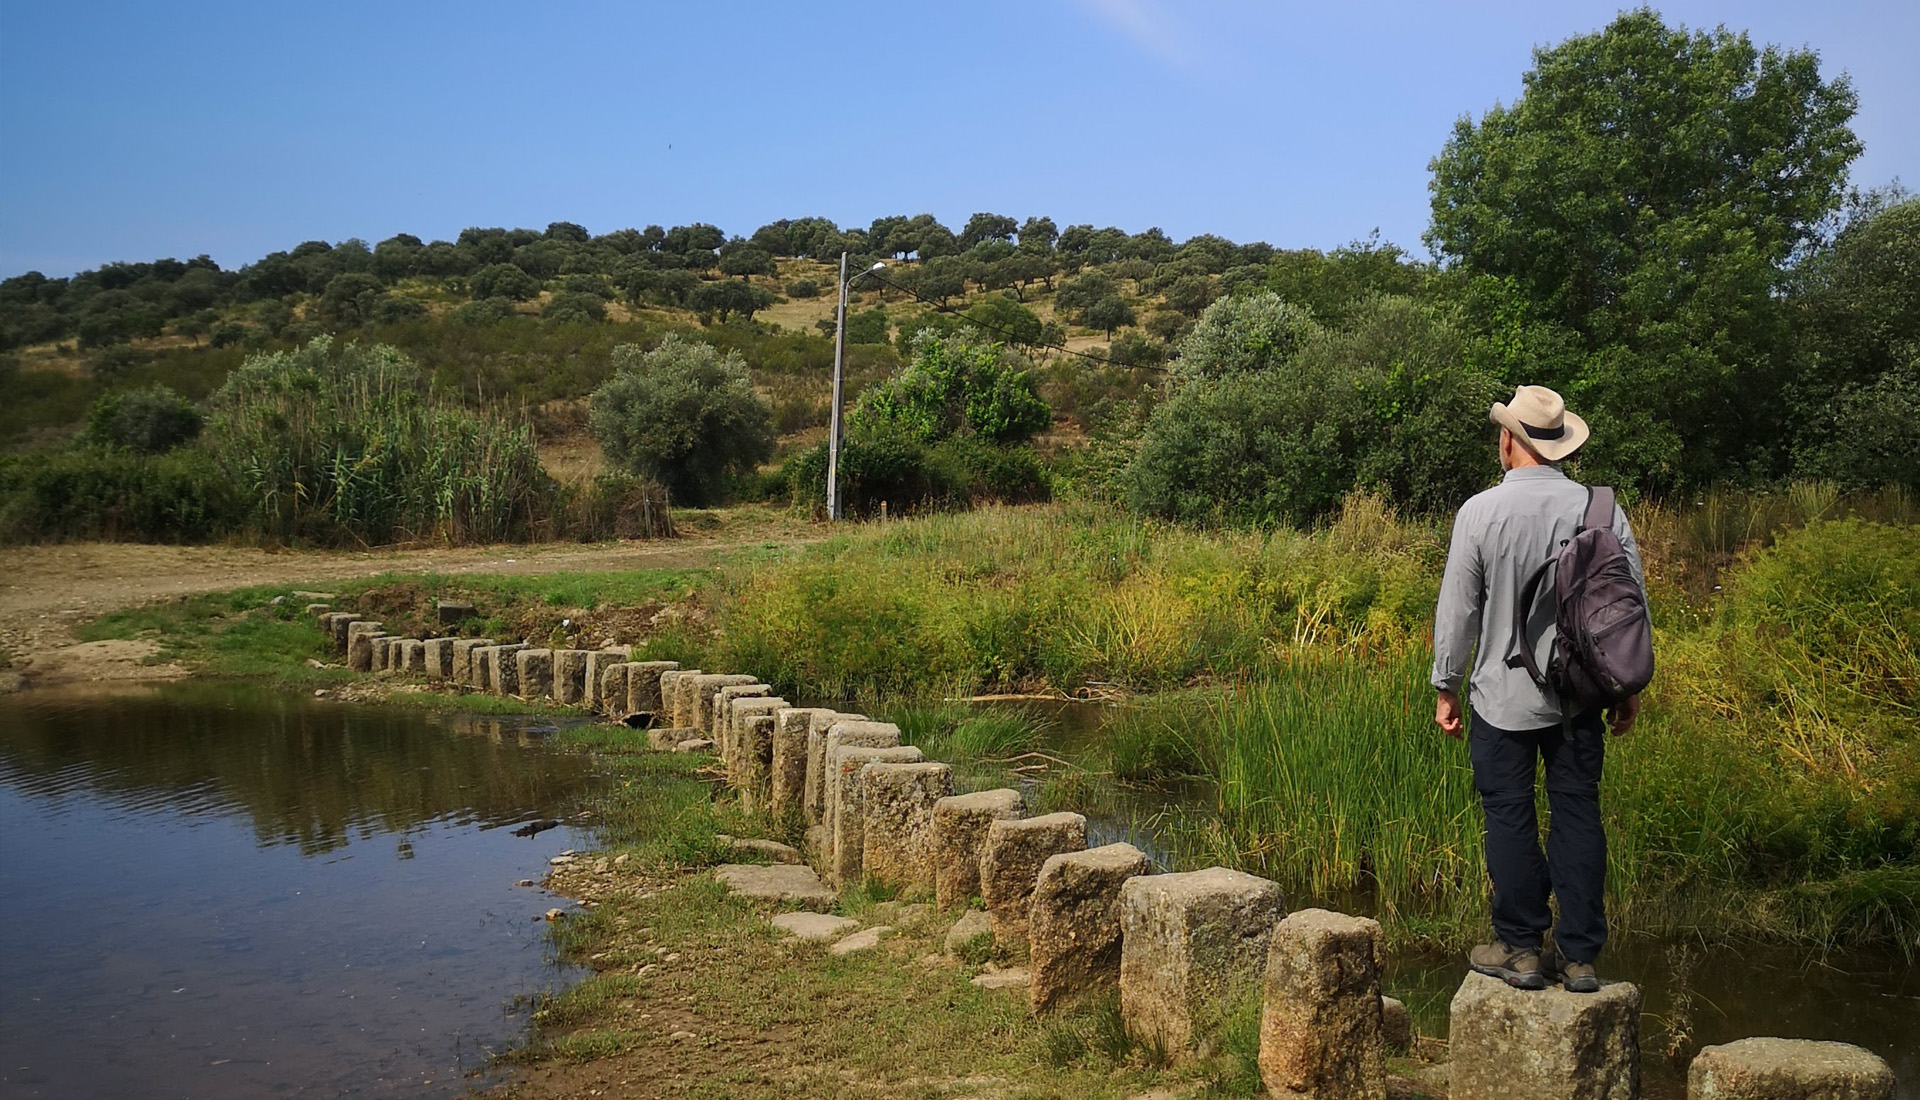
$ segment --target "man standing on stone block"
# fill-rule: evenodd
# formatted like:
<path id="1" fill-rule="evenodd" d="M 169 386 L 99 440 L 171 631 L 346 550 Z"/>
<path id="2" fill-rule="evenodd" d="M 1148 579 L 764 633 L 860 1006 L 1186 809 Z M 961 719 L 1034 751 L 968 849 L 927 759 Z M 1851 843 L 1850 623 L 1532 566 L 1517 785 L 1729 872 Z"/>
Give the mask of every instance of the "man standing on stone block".
<path id="1" fill-rule="evenodd" d="M 1600 987 L 1594 965 L 1608 936 L 1603 897 L 1607 847 L 1597 801 L 1606 740 L 1601 709 L 1582 710 L 1507 661 L 1517 650 L 1515 610 L 1527 578 L 1580 530 L 1589 492 L 1558 468 L 1589 438 L 1585 421 L 1566 410 L 1561 395 L 1545 387 L 1521 386 L 1510 404 L 1494 403 L 1489 418 L 1500 427 L 1498 447 L 1505 476 L 1500 484 L 1468 500 L 1456 517 L 1436 612 L 1432 682 L 1438 693 L 1435 721 L 1450 738 L 1468 737 L 1474 777 L 1486 817 L 1486 862 L 1493 885 L 1492 922 L 1498 939 L 1469 953 L 1472 968 L 1523 989 L 1541 989 L 1557 977 L 1569 992 L 1596 992 Z M 1526 633 L 1541 668 L 1547 667 L 1555 636 L 1555 603 L 1551 587 L 1526 613 Z M 1634 537 L 1623 512 L 1615 505 L 1612 524 L 1644 602 L 1643 573 Z M 1534 791 L 1536 759 L 1543 760 L 1551 815 L 1545 857 L 1540 850 Z M 1607 713 L 1614 735 L 1627 733 L 1639 711 L 1638 694 L 1623 699 Z M 1464 679 L 1470 684 L 1471 728 L 1467 731 L 1458 694 Z M 1559 902 L 1559 923 L 1553 922 L 1549 895 Z M 1543 940 L 1551 925 L 1552 946 Z"/>

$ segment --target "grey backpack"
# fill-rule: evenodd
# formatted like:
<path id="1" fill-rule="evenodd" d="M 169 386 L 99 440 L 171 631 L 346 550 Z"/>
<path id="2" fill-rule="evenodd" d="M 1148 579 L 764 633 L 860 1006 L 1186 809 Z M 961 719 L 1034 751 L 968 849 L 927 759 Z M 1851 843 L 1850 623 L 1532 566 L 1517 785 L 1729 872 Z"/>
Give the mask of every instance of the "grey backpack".
<path id="1" fill-rule="evenodd" d="M 1550 688 L 1582 712 L 1611 706 L 1643 690 L 1652 679 L 1654 663 L 1650 616 L 1643 589 L 1634 579 L 1627 554 L 1612 529 L 1616 493 L 1609 487 L 1593 487 L 1577 533 L 1530 574 L 1515 605 L 1513 630 L 1519 652 L 1507 658 L 1508 668 L 1524 667 L 1539 687 Z M 1532 641 L 1526 637 L 1526 620 L 1549 569 L 1553 570 L 1557 633 L 1544 675 L 1534 658 Z"/>

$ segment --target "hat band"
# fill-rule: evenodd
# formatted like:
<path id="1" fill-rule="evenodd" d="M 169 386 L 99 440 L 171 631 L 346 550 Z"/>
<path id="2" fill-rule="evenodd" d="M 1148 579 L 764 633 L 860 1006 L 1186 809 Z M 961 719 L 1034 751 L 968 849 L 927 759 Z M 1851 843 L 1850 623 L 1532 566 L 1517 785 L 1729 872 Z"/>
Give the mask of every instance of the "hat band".
<path id="1" fill-rule="evenodd" d="M 1541 440 L 1557 440 L 1563 437 L 1565 433 L 1564 425 L 1548 428 L 1538 428 L 1532 425 L 1522 422 L 1521 425 L 1527 435 L 1531 438 Z"/>

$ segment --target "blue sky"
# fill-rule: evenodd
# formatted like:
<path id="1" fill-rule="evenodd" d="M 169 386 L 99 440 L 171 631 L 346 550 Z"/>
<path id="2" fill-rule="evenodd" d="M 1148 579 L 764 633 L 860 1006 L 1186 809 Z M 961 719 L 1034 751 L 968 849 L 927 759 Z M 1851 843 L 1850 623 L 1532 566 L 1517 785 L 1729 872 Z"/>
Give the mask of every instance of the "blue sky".
<path id="1" fill-rule="evenodd" d="M 60 275 L 108 261 L 208 254 L 230 267 L 311 238 L 453 237 L 463 226 L 579 222 L 593 231 L 707 220 L 742 235 L 775 217 L 819 215 L 862 226 L 881 214 L 932 212 L 955 228 L 977 210 L 1137 229 L 1158 224 L 1177 239 L 1204 232 L 1286 246 L 1332 247 L 1373 231 L 1418 252 L 1427 217 L 1427 166 L 1455 119 L 1516 95 L 1533 47 L 1603 26 L 1618 8 L 1608 3 L 1236 3 L 1207 0 L 1058 0 L 854 3 L 744 2 L 494 4 L 52 3 L 0 0 L 0 276 L 35 268 Z M 1697 2 L 1660 5 L 1668 22 L 1747 29 L 1757 41 L 1816 48 L 1827 73 L 1850 72 L 1860 97 L 1858 183 L 1920 182 L 1920 69 L 1910 58 L 1920 34 L 1920 3 Z"/>

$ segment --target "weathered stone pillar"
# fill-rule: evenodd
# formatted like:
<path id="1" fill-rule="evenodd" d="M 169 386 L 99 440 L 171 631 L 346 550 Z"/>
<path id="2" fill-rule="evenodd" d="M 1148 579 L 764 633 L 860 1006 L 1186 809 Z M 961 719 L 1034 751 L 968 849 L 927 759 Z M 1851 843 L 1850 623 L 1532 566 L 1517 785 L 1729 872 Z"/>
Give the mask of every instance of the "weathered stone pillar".
<path id="1" fill-rule="evenodd" d="M 1131 844 L 1117 843 L 1086 850 L 1052 855 L 1041 866 L 1031 904 L 1028 932 L 1031 1007 L 1038 1013 L 1046 1012 L 1090 991 L 1117 988 L 1121 947 L 1119 900 L 1124 881 L 1150 872 L 1149 857 Z"/>
<path id="2" fill-rule="evenodd" d="M 332 604 L 323 602 L 307 603 L 304 608 L 304 612 L 309 616 L 319 618 L 332 612 Z"/>
<path id="3" fill-rule="evenodd" d="M 452 666 L 452 650 L 454 638 L 433 638 L 425 640 L 425 672 L 428 677 L 434 679 L 447 679 L 451 676 Z"/>
<path id="4" fill-rule="evenodd" d="M 372 638 L 383 633 L 383 625 L 377 621 L 357 620 L 347 625 L 348 655 L 348 668 L 358 672 L 371 672 Z"/>
<path id="5" fill-rule="evenodd" d="M 486 679 L 486 689 L 496 696 L 519 695 L 519 686 L 517 653 L 528 648 L 524 642 L 487 647 L 476 651 L 476 659 L 484 661 L 483 675 Z"/>
<path id="6" fill-rule="evenodd" d="M 626 708 L 628 713 L 639 713 L 651 715 L 663 722 L 666 718 L 662 686 L 662 675 L 678 670 L 678 663 L 669 661 L 646 661 L 629 663 L 626 686 Z"/>
<path id="7" fill-rule="evenodd" d="M 825 774 L 822 806 L 825 843 L 822 848 L 830 868 L 837 833 L 835 819 L 841 799 L 840 776 L 833 764 L 833 753 L 842 747 L 892 748 L 900 744 L 898 727 L 892 724 L 849 720 L 834 723 L 828 728 L 825 741 Z M 857 850 L 851 855 L 857 864 L 860 854 Z M 858 797 L 857 789 L 851 797 Z"/>
<path id="8" fill-rule="evenodd" d="M 564 705 L 578 705 L 584 701 L 586 693 L 586 670 L 589 651 L 569 649 L 553 650 L 552 663 L 552 693 L 555 702 Z"/>
<path id="9" fill-rule="evenodd" d="M 775 712 L 768 810 L 775 818 L 803 810 L 807 774 L 809 725 L 813 716 L 834 713 L 822 708 L 798 708 L 788 707 Z"/>
<path id="10" fill-rule="evenodd" d="M 400 642 L 398 668 L 404 673 L 422 675 L 426 674 L 425 641 L 417 639 L 404 639 Z"/>
<path id="11" fill-rule="evenodd" d="M 1025 814 L 1024 798 L 1017 789 L 1003 788 L 946 797 L 937 802 L 933 811 L 931 843 L 934 849 L 936 905 L 943 910 L 964 906 L 971 896 L 980 892 L 980 854 L 992 821 L 1018 819 Z"/>
<path id="12" fill-rule="evenodd" d="M 685 742 L 696 739 L 696 730 L 668 727 L 653 727 L 648 730 L 648 744 L 651 749 L 663 751 L 672 751 Z"/>
<path id="13" fill-rule="evenodd" d="M 1896 1080 L 1888 1063 L 1873 1053 L 1848 1043 L 1757 1037 L 1703 1048 L 1689 1066 L 1687 1100 L 1893 1100 Z"/>
<path id="14" fill-rule="evenodd" d="M 516 653 L 514 659 L 517 664 L 518 696 L 529 701 L 551 697 L 554 686 L 554 651 L 547 648 L 524 648 Z"/>
<path id="15" fill-rule="evenodd" d="M 709 734 L 719 747 L 722 760 L 731 772 L 736 769 L 732 706 L 737 699 L 765 697 L 773 695 L 770 685 L 751 680 L 747 683 L 726 685 L 715 690 L 711 704 Z"/>
<path id="16" fill-rule="evenodd" d="M 1488 1100 L 1523 1096 L 1533 1100 L 1636 1100 L 1639 1095 L 1638 1027 L 1641 999 L 1638 989 L 1629 983 L 1612 982 L 1591 994 L 1568 993 L 1560 989 L 1518 990 L 1495 977 L 1469 972 L 1450 1006 L 1450 1097 L 1454 1100 Z"/>
<path id="17" fill-rule="evenodd" d="M 1408 1006 L 1399 999 L 1383 996 L 1381 1000 L 1383 1042 L 1389 1054 L 1404 1055 L 1410 1052 L 1414 1037 L 1411 1015 Z"/>
<path id="18" fill-rule="evenodd" d="M 454 640 L 452 647 L 452 662 L 449 678 L 458 683 L 476 686 L 473 654 L 476 649 L 497 644 L 493 639 L 476 639 L 462 638 Z"/>
<path id="19" fill-rule="evenodd" d="M 405 640 L 397 635 L 379 634 L 372 637 L 372 672 L 381 673 L 397 670 L 397 666 L 395 650 L 398 642 Z"/>
<path id="20" fill-rule="evenodd" d="M 773 741 L 771 724 L 762 734 L 749 738 L 747 725 L 757 717 L 772 718 L 778 711 L 792 706 L 786 699 L 768 696 L 735 697 L 726 707 L 729 736 L 734 755 L 729 767 L 738 771 L 737 777 L 731 770 L 728 781 L 741 790 L 752 793 L 754 806 L 764 809 L 770 798 Z"/>
<path id="21" fill-rule="evenodd" d="M 1130 878 L 1121 888 L 1122 952 L 1120 979 L 1121 1012 L 1128 1035 L 1177 1059 L 1209 1049 L 1222 1013 L 1258 989 L 1267 958 L 1270 935 L 1283 910 L 1280 886 L 1271 881 L 1220 866 L 1200 871 Z"/>
<path id="22" fill-rule="evenodd" d="M 583 677 L 583 701 L 587 706 L 617 714 L 619 706 L 624 705 L 624 695 L 610 704 L 602 693 L 601 684 L 604 670 L 612 665 L 626 663 L 630 654 L 630 646 L 615 646 L 585 652 Z"/>
<path id="23" fill-rule="evenodd" d="M 328 625 L 328 630 L 333 640 L 336 651 L 343 652 L 347 650 L 350 626 L 356 622 L 365 621 L 359 614 L 350 612 L 336 612 L 322 618 Z"/>
<path id="24" fill-rule="evenodd" d="M 724 687 L 757 683 L 756 677 L 744 674 L 714 674 L 701 674 L 693 678 L 693 720 L 691 724 L 705 735 L 717 741 L 713 706 L 717 693 Z"/>
<path id="25" fill-rule="evenodd" d="M 733 735 L 735 763 L 729 774 L 729 781 L 735 784 L 739 792 L 741 808 L 749 813 L 763 811 L 766 807 L 770 763 L 775 719 L 771 713 L 755 713 L 735 716 L 736 729 Z"/>
<path id="26" fill-rule="evenodd" d="M 880 748 L 840 745 L 830 751 L 829 760 L 834 776 L 830 782 L 831 794 L 835 799 L 831 832 L 830 876 L 838 886 L 857 884 L 863 874 L 864 827 L 862 770 L 871 763 L 920 763 L 923 758 L 920 750 L 910 746 Z"/>
<path id="27" fill-rule="evenodd" d="M 827 804 L 825 794 L 827 782 L 826 749 L 826 735 L 836 722 L 867 721 L 866 716 L 844 712 L 831 712 L 812 716 L 808 724 L 808 746 L 807 783 L 802 805 L 808 821 L 818 824 L 825 824 L 827 817 Z"/>
<path id="28" fill-rule="evenodd" d="M 1258 1064 L 1269 1095 L 1282 1100 L 1386 1100 L 1383 1015 L 1379 983 L 1382 956 L 1381 927 L 1374 921 L 1315 908 L 1287 915 L 1273 930 L 1267 962 Z"/>
<path id="29" fill-rule="evenodd" d="M 863 833 L 862 871 L 866 876 L 931 896 L 934 883 L 931 836 L 933 804 L 953 793 L 952 769 L 947 763 L 873 763 L 862 771 Z"/>
<path id="30" fill-rule="evenodd" d="M 684 669 L 662 675 L 663 704 L 668 713 L 667 725 L 676 728 L 692 728 L 691 684 L 695 678 L 703 674 L 701 669 Z"/>
<path id="31" fill-rule="evenodd" d="M 996 942 L 1004 949 L 1019 951 L 1026 948 L 1032 898 L 1041 867 L 1051 855 L 1084 850 L 1086 838 L 1086 819 L 1078 813 L 1055 813 L 1033 818 L 990 820 L 979 858 L 980 887 Z"/>
<path id="32" fill-rule="evenodd" d="M 628 694 L 633 665 L 624 662 L 614 663 L 602 663 L 599 668 L 597 693 L 602 712 L 616 718 L 624 718 L 630 712 L 622 709 Z"/>

